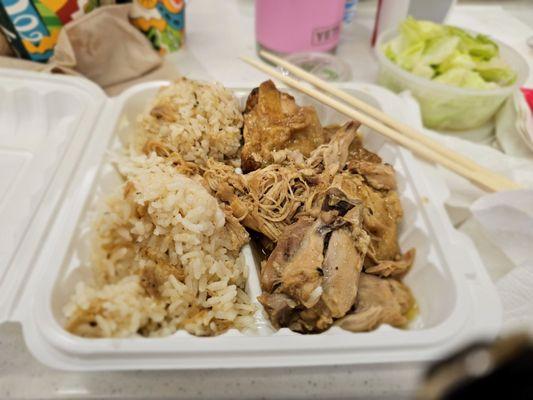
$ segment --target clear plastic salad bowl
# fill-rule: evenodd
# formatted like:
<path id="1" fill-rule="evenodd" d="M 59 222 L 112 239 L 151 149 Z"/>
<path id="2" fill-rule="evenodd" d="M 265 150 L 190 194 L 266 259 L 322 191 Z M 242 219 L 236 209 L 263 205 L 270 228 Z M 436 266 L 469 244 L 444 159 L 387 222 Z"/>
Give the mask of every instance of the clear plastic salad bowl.
<path id="1" fill-rule="evenodd" d="M 461 131 L 476 128 L 488 122 L 494 115 L 506 99 L 526 81 L 529 73 L 528 66 L 523 57 L 510 47 L 496 40 L 490 38 L 498 44 L 501 57 L 516 72 L 517 78 L 513 85 L 494 89 L 468 89 L 449 85 L 433 81 L 413 74 L 403 69 L 387 58 L 383 52 L 383 44 L 388 42 L 399 34 L 397 30 L 393 29 L 382 33 L 378 39 L 376 46 L 376 54 L 380 65 L 378 77 L 378 83 L 395 92 L 409 90 L 418 101 L 420 105 L 424 125 L 430 128 L 438 130 Z"/>

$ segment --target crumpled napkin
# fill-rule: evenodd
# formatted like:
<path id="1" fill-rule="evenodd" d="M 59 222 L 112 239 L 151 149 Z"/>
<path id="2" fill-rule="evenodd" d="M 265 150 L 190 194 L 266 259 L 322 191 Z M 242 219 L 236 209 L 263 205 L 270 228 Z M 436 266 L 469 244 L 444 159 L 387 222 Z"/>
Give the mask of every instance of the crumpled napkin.
<path id="1" fill-rule="evenodd" d="M 533 190 L 520 190 L 495 193 L 483 196 L 471 205 L 470 210 L 473 216 L 483 229 L 487 237 L 516 265 L 524 265 L 529 262 L 533 264 Z M 532 288 L 532 300 L 533 298 L 533 286 Z"/>
<path id="2" fill-rule="evenodd" d="M 504 320 L 502 334 L 509 333 L 513 333 L 517 331 L 525 331 L 533 336 L 533 303 L 532 299 L 533 277 L 533 263 L 530 263 L 516 267 L 497 282 L 497 288 L 501 296 L 504 312 Z"/>
<path id="3" fill-rule="evenodd" d="M 413 113 L 412 120 L 419 121 L 418 128 L 427 135 L 451 149 L 472 159 L 487 168 L 507 176 L 526 187 L 526 189 L 488 194 L 463 178 L 438 166 L 438 173 L 445 179 L 450 195 L 445 204 L 449 215 L 455 227 L 469 236 L 473 240 L 489 274 L 496 284 L 502 301 L 504 312 L 503 332 L 519 330 L 527 330 L 533 333 L 533 156 L 529 158 L 508 155 L 489 146 L 442 134 L 423 128 L 417 101 L 408 93 L 402 93 L 401 97 L 409 104 L 406 111 Z"/>
<path id="4" fill-rule="evenodd" d="M 67 24 L 60 32 L 57 44 L 53 55 L 49 63 L 58 67 L 71 69 L 104 87 L 130 80 L 146 73 L 162 65 L 162 58 L 152 47 L 146 37 L 129 22 L 129 13 L 130 5 L 118 5 L 98 8 L 90 13 Z"/>
<path id="5" fill-rule="evenodd" d="M 179 74 L 173 65 L 166 63 L 159 53 L 153 49 L 152 45 L 142 32 L 129 23 L 129 16 L 130 4 L 100 7 L 89 13 L 66 24 L 60 32 L 54 54 L 47 64 L 43 64 L 30 61 L 7 57 L 0 57 L 0 67 L 28 69 L 39 71 L 77 75 L 82 75 L 103 87 L 108 94 L 115 94 L 126 88 L 140 81 L 160 79 L 175 79 Z"/>
<path id="6" fill-rule="evenodd" d="M 499 146 L 504 153 L 511 155 L 522 157 L 533 157 L 533 115 L 525 98 L 521 91 L 516 91 L 505 103 L 501 109 L 497 114 L 495 120 L 495 136 Z"/>
<path id="7" fill-rule="evenodd" d="M 522 190 L 514 192 L 501 192 L 484 196 L 477 200 L 470 208 L 474 218 L 491 244 L 501 250 L 514 266 L 496 282 L 502 301 L 504 309 L 504 332 L 512 332 L 518 330 L 526 330 L 533 334 L 533 190 Z"/>

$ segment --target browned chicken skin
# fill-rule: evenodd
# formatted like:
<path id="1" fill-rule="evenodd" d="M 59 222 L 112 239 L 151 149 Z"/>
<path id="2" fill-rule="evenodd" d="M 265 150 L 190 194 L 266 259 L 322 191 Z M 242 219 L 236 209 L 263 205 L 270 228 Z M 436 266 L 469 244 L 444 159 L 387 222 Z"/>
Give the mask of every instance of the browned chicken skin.
<path id="1" fill-rule="evenodd" d="M 282 150 L 296 150 L 305 156 L 309 156 L 310 152 L 327 141 L 326 134 L 323 130 L 314 108 L 297 106 L 292 96 L 278 91 L 271 80 L 264 82 L 249 95 L 244 113 L 244 129 L 243 134 L 245 143 L 242 149 L 241 158 L 242 168 L 245 173 L 270 164 L 273 159 L 272 153 Z"/>

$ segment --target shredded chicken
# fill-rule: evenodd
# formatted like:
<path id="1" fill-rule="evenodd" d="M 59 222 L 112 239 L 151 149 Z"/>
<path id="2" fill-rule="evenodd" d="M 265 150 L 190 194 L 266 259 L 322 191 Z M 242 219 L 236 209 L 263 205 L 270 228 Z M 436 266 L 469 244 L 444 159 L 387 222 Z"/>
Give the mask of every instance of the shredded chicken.
<path id="1" fill-rule="evenodd" d="M 351 160 L 348 166 L 348 170 L 359 174 L 363 176 L 370 186 L 378 190 L 396 190 L 396 184 L 393 167 L 387 164 L 377 163 L 361 160 Z"/>
<path id="2" fill-rule="evenodd" d="M 339 129 L 329 145 L 322 146 L 313 151 L 309 158 L 297 164 L 293 159 L 287 159 L 281 164 L 272 164 L 244 175 L 239 175 L 230 167 L 213 161 L 209 162 L 204 177 L 212 191 L 216 193 L 218 198 L 228 203 L 234 211 L 234 215 L 248 228 L 259 232 L 274 242 L 277 242 L 284 228 L 296 221 L 296 216 L 309 215 L 316 215 L 320 208 L 321 201 L 331 183 L 337 169 L 343 169 L 348 153 L 344 150 L 355 137 L 358 124 L 350 123 Z"/>
<path id="3" fill-rule="evenodd" d="M 389 260 L 381 261 L 376 265 L 366 268 L 365 267 L 365 272 L 371 274 L 377 275 L 381 277 L 389 277 L 400 278 L 404 276 L 412 265 L 414 261 L 415 255 L 415 249 L 410 249 L 398 260 Z"/>
<path id="4" fill-rule="evenodd" d="M 296 105 L 293 98 L 278 91 L 271 82 L 265 82 L 249 96 L 245 112 L 244 143 L 242 154 L 243 176 L 227 165 L 210 160 L 202 171 L 205 184 L 243 226 L 252 231 L 266 257 L 261 266 L 261 285 L 264 293 L 258 298 L 265 308 L 275 328 L 286 327 L 299 332 L 321 332 L 336 322 L 344 328 L 355 331 L 375 329 L 381 322 L 401 327 L 407 322 L 406 313 L 413 301 L 408 290 L 397 280 L 403 277 L 413 263 L 415 252 L 411 250 L 402 255 L 398 243 L 398 227 L 403 214 L 396 190 L 396 183 L 393 166 L 383 163 L 379 156 L 364 148 L 357 132 L 359 123 L 351 122 L 339 127 L 320 128 L 314 121 L 314 110 Z"/>

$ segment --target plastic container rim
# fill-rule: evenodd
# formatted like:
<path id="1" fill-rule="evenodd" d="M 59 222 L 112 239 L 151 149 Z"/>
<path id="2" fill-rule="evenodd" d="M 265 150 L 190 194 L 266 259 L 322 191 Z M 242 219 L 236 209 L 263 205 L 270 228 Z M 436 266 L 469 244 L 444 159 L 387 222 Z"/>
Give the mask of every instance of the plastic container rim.
<path id="1" fill-rule="evenodd" d="M 519 68 L 511 67 L 517 75 L 516 81 L 512 85 L 491 89 L 470 89 L 449 85 L 416 75 L 403 69 L 394 63 L 385 56 L 382 49 L 384 42 L 391 40 L 398 34 L 398 28 L 392 28 L 380 34 L 376 43 L 374 50 L 380 64 L 386 66 L 403 79 L 413 82 L 419 85 L 432 86 L 436 89 L 454 94 L 465 96 L 484 96 L 488 97 L 505 95 L 506 96 L 523 85 L 526 81 L 529 75 L 529 67 L 526 61 L 516 50 L 502 42 L 491 37 L 491 39 L 498 45 L 499 49 L 505 49 L 505 51 L 513 54 L 522 66 Z M 469 32 L 475 34 L 481 34 L 478 32 L 467 30 Z"/>

